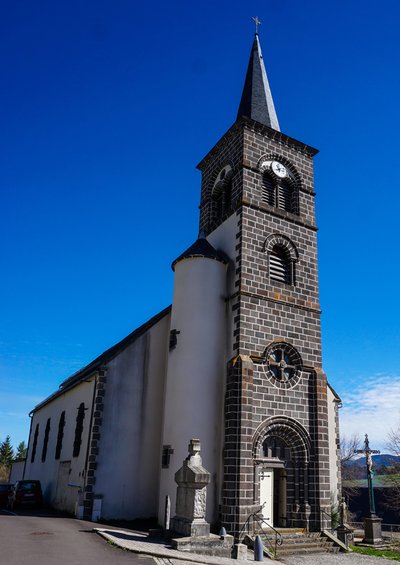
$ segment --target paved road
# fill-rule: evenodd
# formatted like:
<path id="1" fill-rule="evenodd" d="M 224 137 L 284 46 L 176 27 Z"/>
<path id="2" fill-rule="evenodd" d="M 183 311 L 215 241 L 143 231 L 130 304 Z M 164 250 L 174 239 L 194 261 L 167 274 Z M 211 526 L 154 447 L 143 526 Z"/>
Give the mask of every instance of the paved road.
<path id="1" fill-rule="evenodd" d="M 149 557 L 142 557 L 122 550 L 107 543 L 92 531 L 93 523 L 62 517 L 43 511 L 18 511 L 18 515 L 12 515 L 5 511 L 0 510 L 0 565 L 125 565 L 154 565 L 155 561 Z"/>

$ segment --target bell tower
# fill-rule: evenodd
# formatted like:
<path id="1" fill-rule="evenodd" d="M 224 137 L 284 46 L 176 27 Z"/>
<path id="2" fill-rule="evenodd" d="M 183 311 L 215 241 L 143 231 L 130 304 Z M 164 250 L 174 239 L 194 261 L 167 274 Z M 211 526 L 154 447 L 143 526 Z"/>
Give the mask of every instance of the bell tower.
<path id="1" fill-rule="evenodd" d="M 253 44 L 236 121 L 198 165 L 202 175 L 200 211 L 200 229 L 211 245 L 230 259 L 227 274 L 226 313 L 227 321 L 224 388 L 223 446 L 221 479 L 220 518 L 229 533 L 237 534 L 249 514 L 263 505 L 264 518 L 274 526 L 308 526 L 313 529 L 321 528 L 321 510 L 330 514 L 332 490 L 336 489 L 338 478 L 337 464 L 330 465 L 330 457 L 337 457 L 337 428 L 330 424 L 338 402 L 328 385 L 322 368 L 318 276 L 313 159 L 318 150 L 281 132 L 268 81 L 257 32 Z"/>

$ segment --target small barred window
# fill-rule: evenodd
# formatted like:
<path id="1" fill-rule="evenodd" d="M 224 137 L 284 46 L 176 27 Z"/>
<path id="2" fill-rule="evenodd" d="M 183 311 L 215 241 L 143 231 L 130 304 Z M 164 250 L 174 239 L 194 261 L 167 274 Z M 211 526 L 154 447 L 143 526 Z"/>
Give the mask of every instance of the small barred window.
<path id="1" fill-rule="evenodd" d="M 174 454 L 174 450 L 171 447 L 171 445 L 164 445 L 162 449 L 162 468 L 169 468 L 171 456 Z"/>

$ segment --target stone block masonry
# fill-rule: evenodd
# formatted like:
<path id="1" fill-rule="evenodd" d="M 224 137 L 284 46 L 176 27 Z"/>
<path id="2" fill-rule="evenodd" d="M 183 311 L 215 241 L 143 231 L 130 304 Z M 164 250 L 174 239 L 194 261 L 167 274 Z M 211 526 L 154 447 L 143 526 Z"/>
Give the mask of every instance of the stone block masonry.
<path id="1" fill-rule="evenodd" d="M 243 119 L 236 123 L 199 165 L 203 173 L 200 213 L 200 226 L 206 234 L 215 226 L 210 224 L 212 188 L 220 169 L 229 162 L 233 170 L 232 199 L 238 222 L 235 268 L 235 291 L 229 298 L 233 321 L 230 357 L 226 380 L 225 415 L 224 480 L 221 519 L 228 532 L 236 535 L 249 514 L 259 507 L 260 495 L 258 480 L 260 466 L 265 465 L 261 452 L 262 438 L 256 449 L 255 436 L 265 427 L 265 438 L 274 433 L 287 443 L 293 458 L 287 466 L 287 508 L 282 511 L 290 525 L 306 525 L 307 520 L 317 523 L 321 508 L 328 511 L 330 502 L 327 384 L 322 368 L 317 249 L 312 158 L 317 151 L 254 121 Z M 296 182 L 298 213 L 291 213 L 263 202 L 260 163 L 264 158 L 278 160 L 291 170 Z M 266 349 L 274 342 L 288 343 L 295 348 L 303 361 L 295 379 L 285 382 L 278 382 L 267 368 Z M 266 246 L 267 239 L 276 236 L 287 240 L 295 251 L 293 284 L 272 280 L 269 275 L 269 258 Z M 272 433 L 267 426 L 274 421 L 279 422 Z M 304 450 L 295 450 L 304 435 Z"/>

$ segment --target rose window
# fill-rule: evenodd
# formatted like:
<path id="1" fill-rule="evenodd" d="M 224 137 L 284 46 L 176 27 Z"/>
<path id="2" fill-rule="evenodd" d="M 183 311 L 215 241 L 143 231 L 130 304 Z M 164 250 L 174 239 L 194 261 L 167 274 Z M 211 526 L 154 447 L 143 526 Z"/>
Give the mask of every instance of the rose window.
<path id="1" fill-rule="evenodd" d="M 281 382 L 288 382 L 296 375 L 301 368 L 302 365 L 300 355 L 291 345 L 284 343 L 275 343 L 267 349 L 266 356 L 266 360 L 269 373 L 277 380 Z"/>

